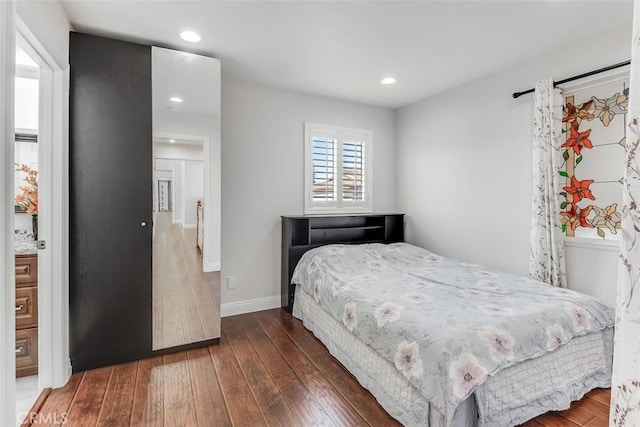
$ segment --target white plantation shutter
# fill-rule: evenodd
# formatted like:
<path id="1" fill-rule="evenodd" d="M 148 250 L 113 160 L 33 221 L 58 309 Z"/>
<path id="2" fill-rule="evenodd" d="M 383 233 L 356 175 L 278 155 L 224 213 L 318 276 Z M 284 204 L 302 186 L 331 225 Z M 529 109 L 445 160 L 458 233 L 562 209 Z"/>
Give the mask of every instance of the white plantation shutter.
<path id="1" fill-rule="evenodd" d="M 337 151 L 337 140 L 332 138 L 315 136 L 312 139 L 312 148 L 313 152 L 312 159 L 313 178 L 312 197 L 314 201 L 333 201 L 337 200 L 337 181 L 336 177 L 337 169 Z"/>
<path id="2" fill-rule="evenodd" d="M 370 160 L 371 144 L 371 131 L 341 128 L 331 126 L 306 123 L 305 131 L 305 213 L 346 213 L 371 212 L 371 164 Z"/>
<path id="3" fill-rule="evenodd" d="M 364 142 L 360 141 L 343 141 L 342 148 L 342 195 L 343 201 L 365 201 L 365 162 L 364 158 L 365 146 Z"/>

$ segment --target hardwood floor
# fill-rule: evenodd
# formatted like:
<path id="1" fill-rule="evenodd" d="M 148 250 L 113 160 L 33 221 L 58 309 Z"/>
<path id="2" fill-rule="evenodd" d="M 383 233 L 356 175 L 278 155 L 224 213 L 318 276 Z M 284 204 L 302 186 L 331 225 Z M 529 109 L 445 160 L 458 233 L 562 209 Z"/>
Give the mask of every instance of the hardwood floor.
<path id="1" fill-rule="evenodd" d="M 222 341 L 218 345 L 75 374 L 65 387 L 51 391 L 33 425 L 57 425 L 47 420 L 66 420 L 66 426 L 307 426 L 395 426 L 399 424 L 386 413 L 369 393 L 331 356 L 323 345 L 297 320 L 277 309 L 222 319 Z M 608 417 L 609 390 L 594 390 L 567 411 L 547 414 L 525 423 L 527 427 L 552 426 L 606 426 Z"/>
<path id="2" fill-rule="evenodd" d="M 211 273 L 202 273 L 201 260 L 195 246 L 195 229 L 185 229 L 177 224 L 172 224 L 172 212 L 158 212 L 156 219 L 153 244 L 153 349 L 160 349 L 220 337 L 219 297 L 220 289 L 219 272 Z"/>

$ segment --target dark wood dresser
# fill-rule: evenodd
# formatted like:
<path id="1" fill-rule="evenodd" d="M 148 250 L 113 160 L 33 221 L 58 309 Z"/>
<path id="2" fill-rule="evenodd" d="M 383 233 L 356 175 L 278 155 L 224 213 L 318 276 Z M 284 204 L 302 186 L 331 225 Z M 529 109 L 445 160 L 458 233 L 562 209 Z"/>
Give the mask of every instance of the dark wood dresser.
<path id="1" fill-rule="evenodd" d="M 16 361 L 16 378 L 38 374 L 38 295 L 37 282 L 38 278 L 37 255 L 15 255 L 15 279 L 16 293 L 15 304 L 16 326 L 16 343 L 15 347 Z"/>

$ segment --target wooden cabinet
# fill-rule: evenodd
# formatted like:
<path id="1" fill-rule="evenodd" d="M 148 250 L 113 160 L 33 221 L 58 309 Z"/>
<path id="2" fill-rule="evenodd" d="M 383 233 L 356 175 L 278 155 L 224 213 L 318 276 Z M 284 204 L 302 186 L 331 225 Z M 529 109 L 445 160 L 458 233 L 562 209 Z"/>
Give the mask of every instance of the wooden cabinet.
<path id="1" fill-rule="evenodd" d="M 38 303 L 37 286 L 30 286 L 28 287 L 17 287 L 16 290 L 15 306 L 16 324 L 16 328 L 22 329 L 23 328 L 28 328 L 37 327 L 38 323 Z"/>
<path id="2" fill-rule="evenodd" d="M 17 255 L 15 265 L 15 275 L 16 285 L 25 285 L 29 286 L 33 283 L 37 283 L 37 256 L 33 255 Z"/>
<path id="3" fill-rule="evenodd" d="M 37 255 L 15 255 L 15 280 L 16 292 L 15 305 L 16 327 L 16 343 L 15 347 L 16 363 L 16 377 L 34 375 L 38 373 L 38 318 Z"/>

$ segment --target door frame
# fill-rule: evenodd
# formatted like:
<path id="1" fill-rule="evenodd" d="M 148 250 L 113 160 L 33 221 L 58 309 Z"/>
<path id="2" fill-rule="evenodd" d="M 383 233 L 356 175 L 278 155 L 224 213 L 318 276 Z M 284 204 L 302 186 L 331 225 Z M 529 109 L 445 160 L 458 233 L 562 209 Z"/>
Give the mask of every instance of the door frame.
<path id="1" fill-rule="evenodd" d="M 39 122 L 39 155 L 39 163 L 42 194 L 39 198 L 41 217 L 39 230 L 47 244 L 47 248 L 39 253 L 40 280 L 47 285 L 39 287 L 39 316 L 40 320 L 39 339 L 39 357 L 40 361 L 39 388 L 63 386 L 68 380 L 72 371 L 69 360 L 68 273 L 68 110 L 69 67 L 60 67 L 44 46 L 18 15 L 15 0 L 0 1 L 0 94 L 4 113 L 0 115 L 0 133 L 3 144 L 0 154 L 0 162 L 3 172 L 0 176 L 0 193 L 7 206 L 0 214 L 0 234 L 3 242 L 0 246 L 0 282 L 4 284 L 0 293 L 0 328 L 7 333 L 2 333 L 0 359 L 0 425 L 15 425 L 17 420 L 15 410 L 15 313 L 13 309 L 15 304 L 14 232 L 13 192 L 14 168 L 14 104 L 15 46 L 18 36 L 31 47 L 41 62 Z"/>
<path id="2" fill-rule="evenodd" d="M 40 68 L 38 133 L 39 197 L 38 231 L 39 239 L 46 241 L 46 248 L 38 251 L 38 354 L 39 366 L 38 381 L 39 389 L 61 387 L 67 382 L 71 374 L 69 355 L 68 262 L 68 114 L 69 68 L 63 69 L 19 16 L 15 15 L 16 36 L 24 45 L 26 51 L 38 64 Z"/>
<path id="3" fill-rule="evenodd" d="M 172 184 L 173 180 L 168 178 L 156 179 L 157 186 L 158 202 L 158 212 L 169 212 L 173 210 L 172 208 L 173 202 L 172 195 L 173 197 L 172 189 L 173 185 Z M 167 209 L 162 211 L 161 199 L 160 201 L 161 186 L 166 182 L 166 188 L 165 188 L 167 195 Z"/>
<path id="4" fill-rule="evenodd" d="M 2 166 L 0 176 L 0 197 L 5 207 L 0 214 L 0 267 L 0 328 L 3 332 L 0 339 L 0 359 L 0 425 L 16 425 L 15 386 L 15 314 L 13 309 L 15 302 L 15 266 L 13 230 L 14 226 L 14 211 L 13 206 L 14 188 L 13 184 L 14 174 L 13 166 L 14 156 L 14 116 L 15 38 L 16 34 L 15 27 L 16 7 L 15 0 L 0 1 L 0 102 L 2 106 L 0 117 L 0 162 Z"/>
<path id="5" fill-rule="evenodd" d="M 163 177 L 162 180 L 166 180 L 171 181 L 172 185 L 171 202 L 172 211 L 171 209 L 171 220 L 172 224 L 177 223 L 175 219 L 175 200 L 174 196 L 175 190 L 176 172 L 176 168 L 162 169 L 156 169 L 155 165 L 157 158 L 153 157 L 153 186 L 154 208 L 154 213 L 156 214 L 160 212 L 159 205 L 159 187 L 158 187 L 160 179 L 155 175 L 159 172 L 166 173 L 170 173 L 171 177 Z M 154 222 L 156 218 L 154 214 Z"/>

